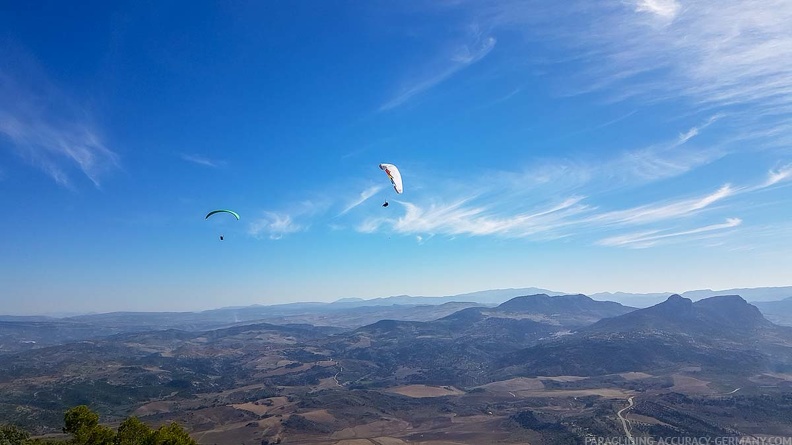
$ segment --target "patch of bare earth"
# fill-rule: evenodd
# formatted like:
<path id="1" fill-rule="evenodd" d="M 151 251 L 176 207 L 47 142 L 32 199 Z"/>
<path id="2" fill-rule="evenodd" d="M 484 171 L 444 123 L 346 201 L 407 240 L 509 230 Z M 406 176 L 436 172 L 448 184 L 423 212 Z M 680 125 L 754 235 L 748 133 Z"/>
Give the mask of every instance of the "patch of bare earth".
<path id="1" fill-rule="evenodd" d="M 328 377 L 319 380 L 319 384 L 312 387 L 312 392 L 327 389 L 338 388 L 339 384 L 334 377 Z"/>
<path id="2" fill-rule="evenodd" d="M 625 418 L 632 422 L 645 424 L 650 425 L 662 425 L 669 426 L 669 425 L 659 420 L 652 417 L 647 416 L 628 412 Z"/>
<path id="3" fill-rule="evenodd" d="M 332 434 L 332 438 L 337 440 L 346 439 L 359 439 L 384 436 L 391 436 L 398 435 L 409 428 L 410 424 L 405 420 L 393 419 L 380 420 L 373 422 L 343 429 Z"/>
<path id="4" fill-rule="evenodd" d="M 337 419 L 325 409 L 321 409 L 319 410 L 311 411 L 299 414 L 309 420 L 320 423 L 332 423 Z"/>
<path id="5" fill-rule="evenodd" d="M 678 374 L 673 374 L 672 377 L 674 385 L 671 389 L 673 391 L 691 394 L 710 394 L 716 392 L 711 388 L 709 386 L 710 382 L 691 377 Z"/>
<path id="6" fill-rule="evenodd" d="M 779 384 L 792 381 L 792 374 L 778 373 L 771 372 L 767 372 L 750 377 L 749 381 L 765 386 L 776 386 Z"/>
<path id="7" fill-rule="evenodd" d="M 290 374 L 305 371 L 313 367 L 313 363 L 305 363 L 298 367 L 290 368 L 283 367 L 263 373 L 260 375 L 264 377 L 269 377 Z"/>
<path id="8" fill-rule="evenodd" d="M 623 373 L 617 374 L 620 376 L 629 381 L 636 380 L 644 379 L 653 377 L 653 375 L 641 372 L 625 372 L 627 373 Z"/>
<path id="9" fill-rule="evenodd" d="M 449 424 L 442 428 L 437 428 L 438 425 L 428 425 L 428 429 L 422 428 L 410 433 L 406 432 L 399 436 L 409 444 L 436 445 L 463 445 L 505 443 L 515 443 L 508 440 L 510 433 L 503 428 L 504 416 L 467 416 L 459 418 L 451 418 Z"/>
<path id="10" fill-rule="evenodd" d="M 287 397 L 273 397 L 271 398 L 263 399 L 257 402 L 238 404 L 231 404 L 230 406 L 236 409 L 241 410 L 248 411 L 260 416 L 267 414 L 281 414 L 285 412 L 283 408 L 289 404 Z"/>
<path id="11" fill-rule="evenodd" d="M 196 441 L 200 444 L 226 445 L 246 443 L 254 443 L 259 436 L 257 423 L 235 423 L 237 424 L 224 425 L 221 427 L 192 434 Z M 260 439 L 257 441 L 260 443 Z"/>
<path id="12" fill-rule="evenodd" d="M 239 404 L 232 404 L 231 406 L 236 409 L 248 411 L 253 413 L 257 415 L 261 415 L 266 414 L 270 407 L 263 405 L 258 405 L 254 403 L 250 402 L 249 403 Z"/>
<path id="13" fill-rule="evenodd" d="M 442 387 L 422 385 L 409 385 L 391 388 L 384 391 L 416 398 L 455 396 L 466 394 L 462 391 L 452 386 L 442 386 Z"/>
<path id="14" fill-rule="evenodd" d="M 516 378 L 489 383 L 481 386 L 480 387 L 492 392 L 509 392 L 525 390 L 540 390 L 546 388 L 540 379 L 534 378 L 529 378 L 520 377 Z"/>
<path id="15" fill-rule="evenodd" d="M 581 377 L 571 376 L 558 376 L 560 377 L 515 378 L 507 380 L 494 382 L 480 386 L 488 392 L 497 393 L 507 393 L 513 397 L 525 398 L 536 397 L 542 398 L 555 397 L 581 397 L 594 395 L 606 398 L 615 398 L 622 399 L 634 394 L 632 391 L 614 388 L 572 389 L 567 390 L 561 389 L 546 389 L 542 380 L 551 380 L 563 382 L 575 381 L 585 379 Z"/>
<path id="16" fill-rule="evenodd" d="M 412 368 L 400 366 L 395 372 L 394 375 L 396 379 L 403 379 L 408 376 L 418 374 L 424 369 L 422 368 Z"/>
<path id="17" fill-rule="evenodd" d="M 408 443 L 400 439 L 391 437 L 378 437 L 370 439 L 375 445 L 404 445 Z"/>
<path id="18" fill-rule="evenodd" d="M 587 379 L 589 377 L 575 376 L 538 376 L 537 379 L 543 380 L 547 380 L 559 382 L 573 382 Z"/>
<path id="19" fill-rule="evenodd" d="M 154 414 L 167 413 L 171 411 L 172 402 L 156 401 L 141 406 L 134 411 L 132 415 L 140 417 Z"/>
<path id="20" fill-rule="evenodd" d="M 595 389 L 565 390 L 531 390 L 513 391 L 516 396 L 524 398 L 531 398 L 535 397 L 539 398 L 554 397 L 575 397 L 598 396 L 611 399 L 625 399 L 636 393 L 632 391 L 615 388 L 597 388 Z"/>
<path id="21" fill-rule="evenodd" d="M 366 348 L 371 347 L 372 342 L 370 338 L 368 337 L 360 336 L 362 337 L 358 337 L 358 341 L 356 343 L 349 345 L 348 349 Z"/>
<path id="22" fill-rule="evenodd" d="M 347 439 L 335 442 L 334 441 L 334 445 L 375 445 L 376 443 L 368 439 Z"/>

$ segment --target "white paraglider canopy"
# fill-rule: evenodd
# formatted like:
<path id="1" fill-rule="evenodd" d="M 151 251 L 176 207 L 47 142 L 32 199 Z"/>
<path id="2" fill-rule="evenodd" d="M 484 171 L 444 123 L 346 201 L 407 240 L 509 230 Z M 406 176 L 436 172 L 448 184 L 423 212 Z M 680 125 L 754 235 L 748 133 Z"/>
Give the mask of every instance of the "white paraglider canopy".
<path id="1" fill-rule="evenodd" d="M 392 164 L 383 163 L 379 164 L 379 168 L 383 170 L 388 176 L 390 180 L 393 185 L 395 191 L 399 194 L 403 193 L 403 188 L 401 175 L 397 167 Z"/>

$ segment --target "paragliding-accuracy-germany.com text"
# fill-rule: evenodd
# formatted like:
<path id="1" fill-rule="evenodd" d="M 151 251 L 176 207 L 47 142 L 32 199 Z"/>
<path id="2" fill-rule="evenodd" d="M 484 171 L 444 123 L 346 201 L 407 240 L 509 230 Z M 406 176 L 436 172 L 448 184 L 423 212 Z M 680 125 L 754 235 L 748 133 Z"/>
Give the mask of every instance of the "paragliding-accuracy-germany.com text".
<path id="1" fill-rule="evenodd" d="M 792 437 L 782 437 L 778 436 L 766 437 L 747 436 L 698 437 L 687 436 L 673 437 L 627 437 L 623 436 L 613 437 L 595 437 L 589 436 L 585 438 L 585 445 L 792 445 Z"/>

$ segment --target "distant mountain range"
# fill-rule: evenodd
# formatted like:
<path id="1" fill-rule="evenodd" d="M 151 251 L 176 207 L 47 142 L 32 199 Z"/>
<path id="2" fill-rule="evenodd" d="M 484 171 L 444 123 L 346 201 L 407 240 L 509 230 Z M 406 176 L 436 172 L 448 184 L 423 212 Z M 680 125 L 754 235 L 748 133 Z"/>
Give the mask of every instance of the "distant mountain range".
<path id="1" fill-rule="evenodd" d="M 478 307 L 466 309 L 451 315 L 445 318 L 460 317 L 470 317 L 470 314 L 477 313 L 484 317 L 514 318 L 520 313 L 522 318 L 529 318 L 538 322 L 570 328 L 588 325 L 604 318 L 614 317 L 634 311 L 636 308 L 625 306 L 619 303 L 607 301 L 597 301 L 585 295 L 564 295 L 550 296 L 544 294 L 515 297 L 494 308 L 484 308 Z"/>
<path id="2" fill-rule="evenodd" d="M 487 428 L 508 428 L 507 418 L 519 412 L 535 412 L 543 419 L 557 415 L 554 430 L 566 431 L 568 410 L 580 410 L 575 425 L 589 416 L 615 418 L 614 399 L 635 398 L 635 413 L 655 415 L 679 429 L 675 434 L 692 434 L 700 424 L 689 420 L 691 416 L 716 413 L 719 420 L 708 423 L 719 435 L 738 413 L 755 415 L 744 424 L 786 425 L 792 376 L 792 329 L 769 322 L 755 306 L 735 294 L 697 300 L 674 294 L 652 307 L 639 309 L 582 295 L 550 295 L 542 293 L 515 297 L 496 305 L 465 302 L 355 306 L 360 301 L 232 308 L 196 313 L 113 313 L 44 321 L 24 318 L 0 323 L 0 417 L 47 432 L 60 431 L 64 408 L 88 402 L 111 420 L 133 413 L 149 423 L 179 420 L 196 432 L 227 433 L 226 440 L 211 443 L 239 443 L 242 432 L 248 435 L 245 443 L 265 443 L 258 433 L 294 430 L 289 434 L 303 434 L 305 425 L 326 436 L 327 432 L 399 418 L 399 425 L 436 424 L 459 430 L 445 415 L 492 418 Z M 739 390 L 735 399 L 693 399 L 682 394 L 688 391 L 730 395 Z M 532 429 L 546 421 L 517 416 Z M 423 396 L 440 392 L 435 410 Z M 268 315 L 279 323 L 240 320 Z M 303 321 L 310 318 L 329 324 L 320 327 Z M 555 436 L 542 443 L 567 443 Z M 274 429 L 254 428 L 261 420 Z M 347 327 L 332 326 L 333 320 L 349 323 Z"/>
<path id="3" fill-rule="evenodd" d="M 524 372 L 530 375 L 597 375 L 630 371 L 656 372 L 677 367 L 682 363 L 708 372 L 739 375 L 770 368 L 782 373 L 792 371 L 792 328 L 776 325 L 765 319 L 759 309 L 738 296 L 731 295 L 706 298 L 696 302 L 678 295 L 671 295 L 666 301 L 648 308 L 636 310 L 616 317 L 606 318 L 582 328 L 573 334 L 534 346 L 509 356 L 505 363 L 507 373 Z"/>
<path id="4" fill-rule="evenodd" d="M 346 298 L 330 303 L 334 305 L 344 304 L 357 305 L 391 305 L 398 304 L 402 305 L 431 304 L 440 304 L 450 302 L 473 302 L 485 305 L 495 305 L 500 304 L 512 298 L 519 296 L 543 294 L 553 296 L 564 295 L 567 293 L 532 287 L 527 288 L 514 288 L 487 290 L 441 297 L 412 296 L 404 295 L 370 299 L 352 298 Z"/>
<path id="5" fill-rule="evenodd" d="M 695 301 L 711 297 L 725 295 L 738 295 L 749 302 L 761 302 L 776 301 L 792 297 L 792 286 L 780 287 L 740 288 L 721 290 L 714 290 L 708 289 L 687 291 L 680 294 L 681 296 Z M 630 306 L 642 308 L 648 307 L 664 301 L 675 292 L 647 293 L 602 292 L 589 295 L 592 299 L 606 301 L 615 301 Z"/>
<path id="6" fill-rule="evenodd" d="M 267 305 L 234 306 L 195 312 L 118 312 L 62 316 L 45 316 L 41 315 L 27 316 L 0 315 L 0 321 L 51 321 L 56 319 L 78 321 L 108 321 L 114 324 L 125 323 L 150 327 L 154 325 L 191 329 L 189 324 L 193 323 L 197 329 L 207 328 L 206 323 L 213 323 L 217 326 L 226 323 L 235 323 L 277 318 L 299 317 L 306 314 L 335 313 L 366 307 L 403 307 L 437 305 L 449 303 L 467 303 L 478 306 L 495 306 L 516 297 L 542 294 L 550 296 L 570 295 L 571 293 L 533 287 L 486 290 L 447 296 L 416 296 L 402 295 L 369 299 L 357 298 L 344 298 L 331 302 L 303 302 Z M 750 302 L 774 302 L 792 297 L 792 286 L 714 290 L 709 289 L 688 291 L 678 294 L 693 301 L 720 295 L 738 295 Z M 645 308 L 665 301 L 673 292 L 643 293 L 601 292 L 586 295 L 592 299 L 599 301 L 610 301 L 636 308 Z M 771 305 L 762 305 L 759 309 L 774 307 Z"/>
<path id="7" fill-rule="evenodd" d="M 774 301 L 758 302 L 754 303 L 765 316 L 769 320 L 778 324 L 792 326 L 792 297 L 789 297 L 782 300 Z"/>
<path id="8" fill-rule="evenodd" d="M 367 369 L 368 374 L 391 381 L 393 370 L 399 367 L 414 369 L 415 373 L 403 379 L 410 383 L 440 383 L 452 376 L 455 381 L 471 384 L 485 383 L 489 372 L 496 372 L 499 358 L 559 335 L 568 335 L 571 330 L 585 326 L 607 317 L 615 317 L 636 310 L 617 303 L 596 301 L 584 295 L 556 295 L 537 294 L 512 298 L 496 307 L 473 307 L 462 310 L 437 320 L 424 322 L 385 320 L 355 330 L 330 344 L 339 356 L 350 360 L 374 362 L 379 366 Z"/>
<path id="9" fill-rule="evenodd" d="M 376 305 L 380 306 L 397 304 L 402 305 L 427 304 L 440 304 L 448 302 L 473 302 L 485 305 L 496 305 L 519 296 L 543 294 L 551 296 L 570 295 L 569 292 L 556 291 L 532 287 L 527 288 L 512 288 L 488 290 L 441 297 L 412 296 L 404 295 L 369 299 L 353 298 L 344 298 L 328 304 L 332 305 L 369 306 Z M 679 294 L 683 297 L 696 301 L 706 298 L 723 295 L 738 295 L 749 302 L 763 302 L 776 301 L 792 297 L 792 286 L 778 287 L 739 288 L 720 290 L 707 289 L 686 291 Z M 677 292 L 634 293 L 618 292 L 601 292 L 586 295 L 594 300 L 616 302 L 628 306 L 639 308 L 645 308 L 662 302 Z"/>

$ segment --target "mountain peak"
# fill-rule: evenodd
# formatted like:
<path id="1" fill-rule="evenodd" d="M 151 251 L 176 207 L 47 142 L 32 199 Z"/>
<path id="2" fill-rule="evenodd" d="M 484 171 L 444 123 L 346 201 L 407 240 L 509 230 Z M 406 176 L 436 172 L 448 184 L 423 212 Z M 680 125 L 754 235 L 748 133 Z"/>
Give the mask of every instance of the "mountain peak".
<path id="1" fill-rule="evenodd" d="M 762 314 L 757 307 L 749 303 L 739 295 L 724 295 L 707 298 L 697 301 L 694 305 L 698 312 L 711 321 L 729 325 L 738 330 L 750 329 L 771 324 Z"/>
<path id="2" fill-rule="evenodd" d="M 691 302 L 692 304 L 692 300 L 689 299 L 681 296 L 682 295 L 676 294 L 672 294 L 667 298 L 666 302 L 670 302 L 674 304 L 684 304 L 681 302 Z"/>
<path id="3" fill-rule="evenodd" d="M 535 295 L 517 296 L 497 306 L 498 309 L 506 311 L 521 311 L 534 309 L 538 306 L 545 306 L 549 301 L 550 297 L 546 294 L 533 294 Z"/>
<path id="4" fill-rule="evenodd" d="M 347 298 L 342 298 L 335 301 L 332 303 L 354 303 L 366 301 L 362 298 L 356 297 L 345 297 Z"/>
<path id="5" fill-rule="evenodd" d="M 668 297 L 666 301 L 645 309 L 641 309 L 622 316 L 603 320 L 594 325 L 588 330 L 600 332 L 655 331 L 674 333 L 682 331 L 703 333 L 709 336 L 730 337 L 742 332 L 772 326 L 762 315 L 758 308 L 746 302 L 742 297 L 735 295 L 728 295 L 707 298 L 694 303 L 691 299 L 675 294 Z"/>
<path id="6" fill-rule="evenodd" d="M 664 317 L 668 317 L 674 319 L 685 318 L 691 314 L 693 310 L 693 301 L 677 294 L 674 294 L 670 296 L 663 302 L 645 309 L 646 313 L 660 314 Z"/>
<path id="7" fill-rule="evenodd" d="M 503 303 L 495 308 L 483 311 L 491 315 L 500 313 L 519 314 L 526 314 L 559 323 L 568 326 L 580 326 L 590 324 L 604 318 L 620 315 L 632 311 L 633 309 L 614 302 L 596 301 L 583 294 L 551 296 L 544 294 L 536 294 L 517 297 Z"/>

